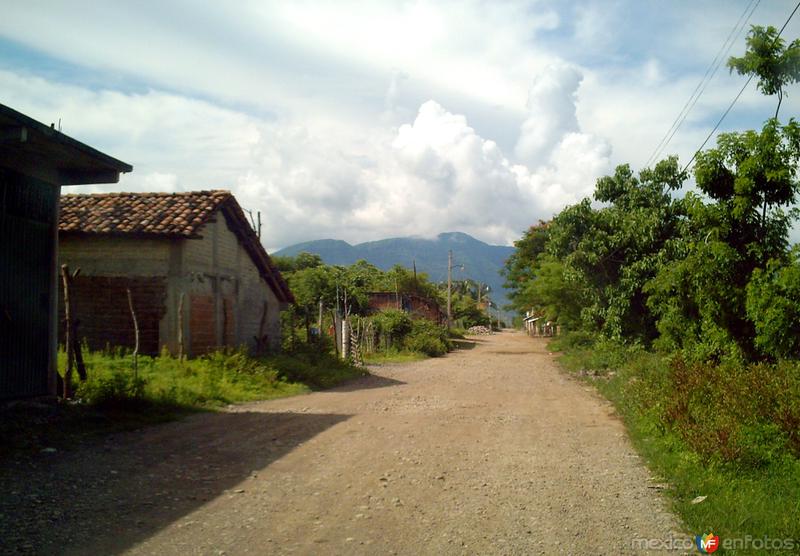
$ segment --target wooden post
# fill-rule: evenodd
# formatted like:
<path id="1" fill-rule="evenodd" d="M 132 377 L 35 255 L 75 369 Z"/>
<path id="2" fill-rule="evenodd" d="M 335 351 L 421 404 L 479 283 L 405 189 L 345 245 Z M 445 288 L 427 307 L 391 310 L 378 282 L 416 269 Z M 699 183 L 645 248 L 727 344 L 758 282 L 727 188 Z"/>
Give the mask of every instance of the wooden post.
<path id="1" fill-rule="evenodd" d="M 70 282 L 70 278 L 68 265 L 62 263 L 61 272 L 64 294 L 65 320 L 65 337 L 66 363 L 66 367 L 64 375 L 62 397 L 66 399 L 70 398 L 72 394 L 71 381 L 73 366 L 72 318 L 70 300 L 70 291 L 69 286 Z"/>
<path id="2" fill-rule="evenodd" d="M 330 313 L 332 320 L 334 331 L 333 338 L 333 342 L 336 355 L 338 358 L 340 349 L 339 350 L 340 327 L 338 314 L 332 309 L 330 309 Z"/>
<path id="3" fill-rule="evenodd" d="M 268 312 L 268 305 L 267 301 L 264 301 L 259 326 L 258 336 L 256 339 L 257 353 L 260 354 L 266 353 L 268 346 L 267 338 L 265 333 L 265 329 Z"/>
<path id="4" fill-rule="evenodd" d="M 75 366 L 81 382 L 85 382 L 87 379 L 87 375 L 85 363 L 82 356 L 82 349 L 80 344 L 80 340 L 78 332 L 80 321 L 79 319 L 73 319 L 73 352 L 75 360 Z"/>
<path id="5" fill-rule="evenodd" d="M 129 307 L 133 322 L 134 328 L 135 340 L 133 356 L 133 360 L 134 378 L 137 383 L 138 381 L 138 364 L 139 342 L 139 331 L 138 322 L 135 311 L 130 288 L 126 288 Z"/>
<path id="6" fill-rule="evenodd" d="M 451 299 L 452 279 L 452 250 L 448 250 L 448 266 L 447 289 L 447 324 L 448 330 L 452 325 Z"/>
<path id="7" fill-rule="evenodd" d="M 349 359 L 350 351 L 350 324 L 347 318 L 342 319 L 342 343 L 341 358 L 345 360 Z"/>
<path id="8" fill-rule="evenodd" d="M 87 379 L 86 367 L 83 359 L 78 331 L 80 320 L 77 316 L 78 312 L 76 308 L 75 299 L 71 295 L 70 300 L 70 319 L 71 323 L 70 334 L 71 338 L 74 362 L 74 367 L 77 371 L 80 381 L 84 383 Z M 68 280 L 70 287 L 80 273 L 80 268 L 76 268 L 70 275 L 68 272 Z"/>
<path id="9" fill-rule="evenodd" d="M 178 357 L 179 361 L 183 361 L 185 352 L 184 349 L 184 330 L 183 317 L 185 293 L 181 292 L 178 305 L 177 314 L 177 330 L 178 352 Z"/>

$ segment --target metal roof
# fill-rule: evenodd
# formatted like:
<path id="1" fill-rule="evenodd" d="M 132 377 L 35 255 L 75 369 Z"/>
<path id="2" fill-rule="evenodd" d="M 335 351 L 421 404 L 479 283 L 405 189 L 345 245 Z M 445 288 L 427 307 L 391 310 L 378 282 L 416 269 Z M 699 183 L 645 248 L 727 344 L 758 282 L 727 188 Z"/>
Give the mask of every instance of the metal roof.
<path id="1" fill-rule="evenodd" d="M 101 152 L 23 114 L 0 103 L 0 165 L 54 184 L 69 185 L 118 182 L 120 173 L 132 172 L 132 166 Z"/>

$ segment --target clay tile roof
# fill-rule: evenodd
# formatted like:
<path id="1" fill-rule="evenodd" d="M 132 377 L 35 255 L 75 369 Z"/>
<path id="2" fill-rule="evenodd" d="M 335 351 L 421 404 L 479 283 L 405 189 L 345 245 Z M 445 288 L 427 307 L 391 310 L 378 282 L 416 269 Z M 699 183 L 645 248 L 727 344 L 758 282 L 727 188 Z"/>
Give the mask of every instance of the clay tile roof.
<path id="1" fill-rule="evenodd" d="M 129 234 L 192 237 L 207 222 L 222 203 L 232 197 L 229 191 L 214 190 L 208 191 L 177 193 L 133 193 L 69 194 L 61 196 L 59 232 L 86 234 Z"/>
<path id="2" fill-rule="evenodd" d="M 133 193 L 67 194 L 61 196 L 59 227 L 59 234 L 76 235 L 116 235 L 195 238 L 200 237 L 201 228 L 209 221 L 214 213 L 221 210 L 235 234 L 248 253 L 264 279 L 271 287 L 279 300 L 290 303 L 295 301 L 293 295 L 286 282 L 264 249 L 259 238 L 250 225 L 241 207 L 229 191 L 221 190 L 177 193 Z"/>

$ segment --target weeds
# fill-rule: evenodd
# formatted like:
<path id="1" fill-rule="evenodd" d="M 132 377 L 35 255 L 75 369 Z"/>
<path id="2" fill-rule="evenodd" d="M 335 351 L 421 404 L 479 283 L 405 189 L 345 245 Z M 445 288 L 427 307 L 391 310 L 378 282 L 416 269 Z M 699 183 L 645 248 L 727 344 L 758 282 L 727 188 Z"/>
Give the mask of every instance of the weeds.
<path id="1" fill-rule="evenodd" d="M 797 363 L 721 365 L 690 363 L 678 357 L 671 358 L 636 347 L 628 347 L 606 343 L 592 344 L 581 338 L 562 337 L 550 347 L 572 346 L 561 356 L 561 362 L 568 371 L 588 377 L 604 395 L 614 403 L 624 420 L 636 447 L 648 461 L 651 469 L 669 484 L 674 507 L 691 533 L 712 530 L 721 537 L 734 538 L 755 537 L 800 538 L 800 453 L 798 442 L 800 419 L 800 367 Z M 694 497 L 708 496 L 704 503 L 692 504 Z"/>
<path id="2" fill-rule="evenodd" d="M 238 402 L 268 399 L 307 392 L 313 389 L 326 388 L 364 374 L 362 370 L 340 361 L 326 353 L 314 353 L 308 347 L 305 352 L 257 358 L 251 357 L 243 350 L 226 350 L 214 352 L 200 358 L 182 361 L 165 354 L 155 357 L 140 356 L 138 379 L 134 378 L 129 359 L 122 353 L 88 352 L 85 357 L 88 370 L 88 380 L 78 386 L 76 397 L 88 405 L 100 407 L 140 407 L 144 405 L 155 405 L 207 409 Z"/>

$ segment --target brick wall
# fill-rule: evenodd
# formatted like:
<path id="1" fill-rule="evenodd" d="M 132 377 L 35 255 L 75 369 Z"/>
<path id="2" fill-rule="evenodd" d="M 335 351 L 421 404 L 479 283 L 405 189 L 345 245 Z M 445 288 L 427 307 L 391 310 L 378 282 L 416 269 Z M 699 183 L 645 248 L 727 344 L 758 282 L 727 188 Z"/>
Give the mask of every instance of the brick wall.
<path id="1" fill-rule="evenodd" d="M 371 311 L 401 310 L 408 313 L 425 318 L 434 322 L 441 323 L 443 319 L 443 315 L 436 302 L 417 295 L 403 293 L 398 295 L 393 292 L 375 292 L 369 294 L 368 304 Z"/>
<path id="2" fill-rule="evenodd" d="M 273 348 L 280 346 L 280 304 L 272 291 L 260 276 L 258 270 L 221 213 L 200 230 L 201 239 L 185 240 L 183 250 L 183 271 L 189 274 L 203 273 L 221 277 L 216 282 L 208 276 L 204 284 L 195 282 L 184 287 L 193 292 L 219 296 L 215 315 L 220 344 L 235 346 L 245 345 L 252 349 L 256 346 L 266 301 L 268 308 L 262 332 Z"/>
<path id="3" fill-rule="evenodd" d="M 79 321 L 78 337 L 87 342 L 91 350 L 98 350 L 118 346 L 133 350 L 135 343 L 135 333 L 129 308 L 126 289 L 130 287 L 140 332 L 140 354 L 156 355 L 159 351 L 159 324 L 165 312 L 166 282 L 165 277 L 111 277 L 79 275 L 73 282 L 70 294 L 73 304 L 75 316 Z M 59 287 L 59 343 L 64 344 L 64 311 L 63 288 Z"/>
<path id="4" fill-rule="evenodd" d="M 190 353 L 194 356 L 199 356 L 214 350 L 218 345 L 215 327 L 215 311 L 214 298 L 210 295 L 193 294 L 189 296 L 189 307 Z"/>

